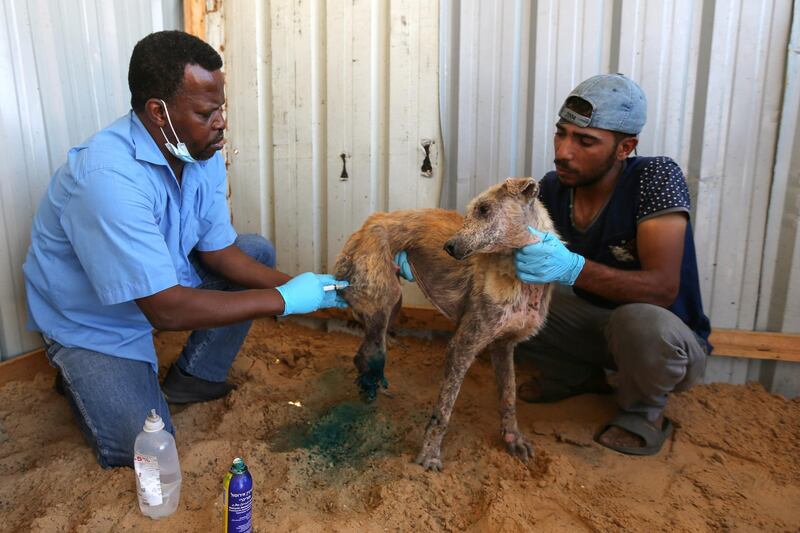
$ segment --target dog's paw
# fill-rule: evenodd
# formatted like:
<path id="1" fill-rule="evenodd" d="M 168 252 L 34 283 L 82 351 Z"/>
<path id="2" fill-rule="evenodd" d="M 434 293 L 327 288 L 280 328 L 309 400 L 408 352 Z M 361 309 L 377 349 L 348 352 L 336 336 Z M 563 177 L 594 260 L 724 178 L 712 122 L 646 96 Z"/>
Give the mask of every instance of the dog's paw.
<path id="1" fill-rule="evenodd" d="M 377 391 L 377 387 L 367 387 L 359 386 L 359 395 L 364 403 L 372 403 L 376 399 Z"/>
<path id="2" fill-rule="evenodd" d="M 364 402 L 369 403 L 373 402 L 376 398 L 378 392 L 385 391 L 388 387 L 388 382 L 381 374 L 380 378 L 370 374 L 364 374 L 358 376 L 355 381 L 358 386 L 360 396 Z"/>
<path id="3" fill-rule="evenodd" d="M 443 469 L 443 464 L 438 453 L 434 453 L 430 451 L 422 450 L 414 461 L 421 466 L 427 471 L 441 472 Z"/>
<path id="4" fill-rule="evenodd" d="M 524 462 L 526 462 L 533 457 L 533 446 L 525 436 L 518 432 L 505 432 L 503 436 L 507 451 L 513 456 L 517 457 Z"/>

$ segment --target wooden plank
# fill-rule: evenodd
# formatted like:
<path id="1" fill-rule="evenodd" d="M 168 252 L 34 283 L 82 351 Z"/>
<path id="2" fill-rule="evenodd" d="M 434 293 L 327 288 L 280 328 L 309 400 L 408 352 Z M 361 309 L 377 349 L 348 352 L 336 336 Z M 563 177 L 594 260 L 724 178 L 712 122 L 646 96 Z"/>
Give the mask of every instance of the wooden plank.
<path id="1" fill-rule="evenodd" d="M 715 348 L 712 355 L 717 356 L 763 359 L 800 362 L 800 334 L 761 332 L 727 329 L 714 329 L 710 339 Z M 395 327 L 414 329 L 426 329 L 432 331 L 453 331 L 454 325 L 436 310 L 428 308 L 407 306 L 402 308 L 395 323 Z M 353 318 L 348 310 L 328 309 L 308 315 L 317 318 L 334 319 L 347 321 Z"/>
<path id="2" fill-rule="evenodd" d="M 715 348 L 713 355 L 717 356 L 800 362 L 800 334 L 749 331 L 726 329 L 714 329 L 710 339 Z M 48 362 L 43 349 L 39 349 L 0 363 L 0 386 L 14 380 L 29 380 L 42 372 L 54 374 L 55 370 Z M 400 328 L 446 332 L 454 330 L 454 324 L 436 310 L 428 308 L 408 306 L 402 308 L 394 325 Z M 322 310 L 306 315 L 313 318 L 347 321 L 352 320 L 350 310 L 332 309 Z"/>
<path id="3" fill-rule="evenodd" d="M 800 362 L 800 334 L 749 331 L 729 329 L 714 329 L 711 336 L 710 341 L 714 347 L 713 356 L 727 356 Z"/>
<path id="4" fill-rule="evenodd" d="M 206 10 L 206 0 L 183 0 L 184 18 L 184 30 L 188 33 L 205 40 L 206 36 L 205 20 Z"/>
<path id="5" fill-rule="evenodd" d="M 11 381 L 19 381 L 32 379 L 38 374 L 43 372 L 54 375 L 56 369 L 50 365 L 43 349 L 38 349 L 0 363 L 0 387 Z"/>

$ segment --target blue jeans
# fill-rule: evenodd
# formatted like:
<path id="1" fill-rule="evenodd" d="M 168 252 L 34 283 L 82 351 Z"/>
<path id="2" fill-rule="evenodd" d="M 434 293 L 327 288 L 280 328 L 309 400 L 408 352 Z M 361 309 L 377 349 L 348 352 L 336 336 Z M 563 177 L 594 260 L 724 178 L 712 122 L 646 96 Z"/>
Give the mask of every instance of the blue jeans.
<path id="1" fill-rule="evenodd" d="M 227 377 L 228 372 L 252 324 L 252 320 L 212 329 L 194 331 L 190 336 L 177 362 L 178 367 L 186 373 L 210 381 L 223 382 Z M 273 269 L 277 260 L 274 246 L 260 235 L 246 234 L 237 237 L 235 244 L 250 257 Z M 191 262 L 202 281 L 198 288 L 214 290 L 234 291 L 243 289 L 205 270 L 199 261 L 197 254 L 193 252 L 189 255 Z"/>
<path id="2" fill-rule="evenodd" d="M 175 434 L 169 410 L 160 388 L 158 378 L 149 363 L 127 359 L 85 349 L 64 347 L 55 340 L 46 339 L 46 352 L 51 363 L 62 375 L 66 397 L 89 444 L 93 447 L 99 463 L 104 468 L 132 465 L 134 443 L 150 410 L 154 408 L 164 421 L 165 429 Z M 244 341 L 252 322 L 248 321 L 219 328 L 194 331 L 190 336 L 176 364 L 185 372 L 209 381 L 224 381 L 235 357 Z M 235 244 L 249 256 L 270 267 L 275 266 L 275 251 L 273 245 L 260 235 L 239 235 Z M 193 253 L 190 258 L 202 281 L 199 288 L 215 290 L 241 290 L 241 288 L 206 271 L 199 263 L 197 256 Z"/>

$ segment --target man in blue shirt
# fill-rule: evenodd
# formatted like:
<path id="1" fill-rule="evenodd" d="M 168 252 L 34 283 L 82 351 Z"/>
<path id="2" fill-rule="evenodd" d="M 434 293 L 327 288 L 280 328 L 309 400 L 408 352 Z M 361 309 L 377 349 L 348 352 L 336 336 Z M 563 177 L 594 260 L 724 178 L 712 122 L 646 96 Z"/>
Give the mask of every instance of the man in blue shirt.
<path id="1" fill-rule="evenodd" d="M 539 196 L 550 212 L 560 236 L 530 230 L 540 240 L 515 252 L 518 277 L 527 283 L 557 283 L 546 325 L 535 338 L 518 346 L 517 356 L 533 358 L 542 374 L 520 386 L 519 398 L 534 402 L 553 401 L 584 392 L 610 392 L 604 372 L 608 372 L 621 412 L 597 432 L 598 443 L 625 454 L 644 455 L 657 453 L 673 427 L 663 413 L 669 392 L 684 390 L 701 379 L 709 351 L 710 326 L 702 308 L 692 230 L 689 219 L 690 199 L 684 176 L 675 162 L 665 157 L 630 157 L 646 119 L 646 98 L 639 85 L 620 74 L 595 76 L 581 83 L 569 95 L 560 111 L 554 140 L 556 169 L 541 180 Z"/>
<path id="2" fill-rule="evenodd" d="M 135 46 L 128 69 L 132 111 L 68 152 L 67 162 L 55 172 L 33 222 L 32 241 L 24 267 L 30 327 L 43 333 L 49 359 L 59 372 L 57 387 L 65 394 L 102 467 L 133 465 L 133 443 L 150 409 L 156 408 L 169 431 L 175 433 L 164 397 L 172 403 L 191 403 L 224 397 L 233 387 L 225 379 L 255 317 L 311 312 L 320 308 L 346 305 L 331 287 L 347 285 L 327 275 L 305 273 L 293 278 L 274 269 L 276 252 L 268 241 L 257 235 L 238 235 L 231 224 L 226 197 L 227 186 L 225 164 L 219 151 L 224 143 L 224 88 L 221 57 L 206 43 L 183 32 L 169 31 L 148 35 Z M 157 378 L 157 362 L 151 330 L 194 330 L 177 362 L 170 369 L 160 390 Z"/>

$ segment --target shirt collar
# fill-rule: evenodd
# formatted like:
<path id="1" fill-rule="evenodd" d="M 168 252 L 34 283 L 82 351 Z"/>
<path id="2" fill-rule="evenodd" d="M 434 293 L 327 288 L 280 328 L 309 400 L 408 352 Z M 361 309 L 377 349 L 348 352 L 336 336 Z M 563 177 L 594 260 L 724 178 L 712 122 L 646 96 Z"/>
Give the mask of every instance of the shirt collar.
<path id="1" fill-rule="evenodd" d="M 135 159 L 145 161 L 158 165 L 163 165 L 168 166 L 166 159 L 159 149 L 155 141 L 145 127 L 134 110 L 130 110 L 131 129 L 130 127 L 131 140 L 135 149 Z"/>
<path id="2" fill-rule="evenodd" d="M 131 130 L 131 141 L 134 146 L 136 159 L 146 161 L 158 165 L 169 166 L 163 154 L 160 150 L 156 142 L 145 127 L 134 110 L 130 110 Z M 185 166 L 198 165 L 204 168 L 209 160 L 200 160 L 195 163 Z"/>

